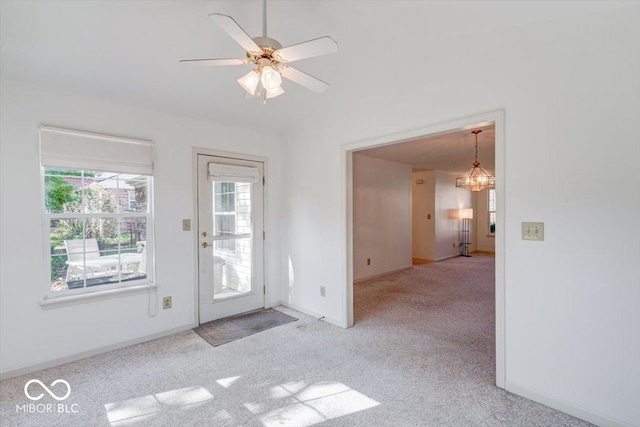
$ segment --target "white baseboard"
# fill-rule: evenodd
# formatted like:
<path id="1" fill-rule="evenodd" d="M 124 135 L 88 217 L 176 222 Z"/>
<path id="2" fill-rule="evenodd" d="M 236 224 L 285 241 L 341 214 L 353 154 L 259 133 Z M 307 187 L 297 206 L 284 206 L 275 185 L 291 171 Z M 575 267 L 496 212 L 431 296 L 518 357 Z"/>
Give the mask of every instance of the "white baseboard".
<path id="1" fill-rule="evenodd" d="M 439 262 L 450 259 L 460 257 L 460 254 L 455 254 L 447 256 L 438 258 L 434 261 Z"/>
<path id="2" fill-rule="evenodd" d="M 320 313 L 315 312 L 311 310 L 308 310 L 296 305 L 297 304 L 287 303 L 281 302 L 280 305 L 298 311 L 302 313 L 319 319 L 338 327 L 345 328 L 343 323 L 335 319 L 329 318 L 325 316 Z"/>
<path id="3" fill-rule="evenodd" d="M 634 427 L 629 423 L 600 414 L 596 412 L 543 393 L 532 390 L 509 381 L 507 381 L 505 389 L 510 392 L 542 404 L 549 407 L 602 427 Z"/>
<path id="4" fill-rule="evenodd" d="M 191 324 L 165 331 L 106 346 L 64 357 L 45 361 L 21 367 L 16 369 L 0 372 L 0 380 L 3 380 L 20 376 L 57 366 L 77 361 L 89 357 L 130 346 L 160 338 L 194 328 L 196 324 Z"/>
<path id="5" fill-rule="evenodd" d="M 409 267 L 404 267 L 402 268 L 389 271 L 382 273 L 369 276 L 357 279 L 354 279 L 353 283 L 358 283 L 364 281 L 382 277 L 385 276 L 399 272 L 411 269 L 414 267 L 410 266 L 407 266 Z"/>

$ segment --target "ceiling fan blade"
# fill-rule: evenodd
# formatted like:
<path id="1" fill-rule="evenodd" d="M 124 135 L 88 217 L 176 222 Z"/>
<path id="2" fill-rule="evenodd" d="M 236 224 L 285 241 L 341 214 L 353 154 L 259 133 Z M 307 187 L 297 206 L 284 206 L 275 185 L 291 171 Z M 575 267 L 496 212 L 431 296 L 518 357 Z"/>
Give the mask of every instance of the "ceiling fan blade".
<path id="1" fill-rule="evenodd" d="M 327 36 L 320 38 L 311 40 L 280 49 L 274 52 L 274 56 L 281 62 L 291 62 L 307 58 L 338 52 L 338 45 L 331 37 Z"/>
<path id="2" fill-rule="evenodd" d="M 226 15 L 215 13 L 208 16 L 231 37 L 247 51 L 255 53 L 260 53 L 262 50 L 242 28 L 234 19 Z"/>
<path id="3" fill-rule="evenodd" d="M 190 66 L 218 66 L 237 65 L 241 65 L 246 64 L 249 62 L 246 60 L 231 58 L 223 58 L 221 59 L 202 59 L 180 60 L 179 62 L 180 64 Z"/>
<path id="4" fill-rule="evenodd" d="M 286 78 L 296 83 L 317 93 L 323 93 L 329 88 L 329 84 L 326 83 L 312 76 L 292 67 L 284 65 L 280 69 L 281 75 Z"/>

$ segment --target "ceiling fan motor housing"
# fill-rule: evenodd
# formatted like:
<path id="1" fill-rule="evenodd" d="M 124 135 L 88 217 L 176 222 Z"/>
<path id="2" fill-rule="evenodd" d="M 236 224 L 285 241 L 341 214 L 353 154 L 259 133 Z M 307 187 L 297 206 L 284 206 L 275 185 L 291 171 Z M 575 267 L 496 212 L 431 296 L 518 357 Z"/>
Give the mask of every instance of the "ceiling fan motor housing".
<path id="1" fill-rule="evenodd" d="M 270 62 L 275 63 L 280 62 L 272 55 L 275 51 L 282 48 L 282 46 L 279 42 L 274 39 L 267 37 L 262 36 L 260 37 L 256 37 L 252 39 L 261 49 L 262 51 L 260 55 L 256 55 L 248 51 L 247 52 L 247 57 L 253 59 L 255 63 L 259 63 L 259 60 L 263 58 L 268 59 Z"/>

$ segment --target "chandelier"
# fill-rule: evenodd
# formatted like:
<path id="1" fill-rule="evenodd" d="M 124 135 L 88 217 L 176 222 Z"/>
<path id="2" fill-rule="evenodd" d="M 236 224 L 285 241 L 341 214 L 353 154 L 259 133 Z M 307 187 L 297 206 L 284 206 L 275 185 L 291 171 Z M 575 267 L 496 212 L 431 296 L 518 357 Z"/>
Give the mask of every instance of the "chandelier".
<path id="1" fill-rule="evenodd" d="M 475 136 L 475 161 L 472 168 L 467 171 L 456 179 L 456 188 L 465 188 L 473 192 L 478 192 L 488 188 L 495 189 L 495 177 L 490 175 L 481 167 L 478 161 L 478 134 L 483 131 L 479 130 L 473 130 L 472 132 Z"/>

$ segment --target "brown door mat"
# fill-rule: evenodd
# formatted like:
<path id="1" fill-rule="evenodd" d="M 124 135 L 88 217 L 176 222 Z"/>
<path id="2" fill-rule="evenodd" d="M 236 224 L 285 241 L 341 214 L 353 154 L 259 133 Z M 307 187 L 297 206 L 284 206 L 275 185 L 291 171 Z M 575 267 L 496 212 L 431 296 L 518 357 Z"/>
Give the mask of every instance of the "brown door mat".
<path id="1" fill-rule="evenodd" d="M 192 330 L 198 334 L 206 341 L 213 346 L 218 346 L 262 331 L 298 320 L 298 319 L 283 313 L 274 309 L 267 309 L 261 311 L 218 320 L 205 323 Z"/>

